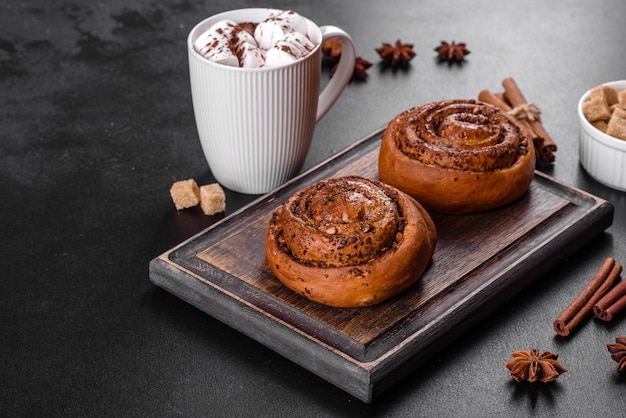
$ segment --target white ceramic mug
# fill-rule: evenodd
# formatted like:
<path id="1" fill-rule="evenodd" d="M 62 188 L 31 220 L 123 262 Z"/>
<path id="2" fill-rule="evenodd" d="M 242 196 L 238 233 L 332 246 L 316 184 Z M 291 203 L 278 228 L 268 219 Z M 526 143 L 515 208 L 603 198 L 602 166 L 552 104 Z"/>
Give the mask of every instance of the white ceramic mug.
<path id="1" fill-rule="evenodd" d="M 227 19 L 237 22 L 259 22 L 279 11 L 274 9 L 240 9 L 222 13 L 203 20 L 192 29 L 188 37 L 188 48 L 191 91 L 196 124 L 203 151 L 214 176 L 224 187 L 241 193 L 254 194 L 266 193 L 295 176 L 301 169 L 311 144 L 315 125 L 336 101 L 349 82 L 353 72 L 355 59 L 355 48 L 349 35 L 341 29 L 333 26 L 318 26 L 307 18 L 308 35 L 316 45 L 314 50 L 305 57 L 284 66 L 261 68 L 239 68 L 211 62 L 193 48 L 194 40 L 216 22 Z M 336 36 L 342 41 L 342 54 L 336 71 L 320 94 L 321 62 L 322 58 L 321 45 L 324 40 Z"/>

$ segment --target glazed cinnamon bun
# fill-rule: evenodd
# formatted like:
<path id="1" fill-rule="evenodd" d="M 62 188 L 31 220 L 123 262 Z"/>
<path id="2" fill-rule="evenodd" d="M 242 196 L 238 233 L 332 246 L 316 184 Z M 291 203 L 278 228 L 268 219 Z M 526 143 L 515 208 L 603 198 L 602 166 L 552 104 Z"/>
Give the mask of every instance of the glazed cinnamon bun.
<path id="1" fill-rule="evenodd" d="M 380 180 L 394 186 L 415 198 L 428 210 L 448 214 L 467 214 L 496 208 L 512 202 L 521 197 L 527 190 L 534 176 L 535 156 L 532 140 L 525 129 L 506 113 L 492 105 L 472 100 L 448 100 L 421 105 L 401 113 L 389 123 L 382 138 L 378 165 Z"/>
<path id="2" fill-rule="evenodd" d="M 437 237 L 434 223 L 422 206 L 403 192 L 381 182 L 356 176 L 349 176 L 324 180 L 304 188 L 294 194 L 272 214 L 265 237 L 266 258 L 270 269 L 283 284 L 295 292 L 311 300 L 326 305 L 345 308 L 375 305 L 409 288 L 425 271 L 433 254 Z"/>

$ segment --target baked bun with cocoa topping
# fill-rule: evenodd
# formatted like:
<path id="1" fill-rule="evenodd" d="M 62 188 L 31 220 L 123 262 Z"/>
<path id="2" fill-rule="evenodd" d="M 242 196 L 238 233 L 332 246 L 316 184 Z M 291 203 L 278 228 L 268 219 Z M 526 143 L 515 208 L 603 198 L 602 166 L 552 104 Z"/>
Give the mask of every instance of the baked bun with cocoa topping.
<path id="1" fill-rule="evenodd" d="M 380 180 L 394 186 L 415 198 L 428 210 L 448 214 L 465 214 L 479 212 L 500 207 L 516 200 L 526 192 L 534 176 L 535 156 L 532 140 L 527 132 L 517 121 L 495 106 L 472 100 L 448 100 L 421 105 L 401 113 L 389 123 L 382 138 L 378 165 Z"/>
<path id="2" fill-rule="evenodd" d="M 295 193 L 273 213 L 266 232 L 265 245 L 267 262 L 271 270 L 282 283 L 295 292 L 309 299 L 329 306 L 346 308 L 372 306 L 404 291 L 417 281 L 429 264 L 434 251 L 437 235 L 434 223 L 423 207 L 411 197 L 393 187 L 378 181 L 356 176 L 348 176 L 324 180 L 306 187 Z"/>

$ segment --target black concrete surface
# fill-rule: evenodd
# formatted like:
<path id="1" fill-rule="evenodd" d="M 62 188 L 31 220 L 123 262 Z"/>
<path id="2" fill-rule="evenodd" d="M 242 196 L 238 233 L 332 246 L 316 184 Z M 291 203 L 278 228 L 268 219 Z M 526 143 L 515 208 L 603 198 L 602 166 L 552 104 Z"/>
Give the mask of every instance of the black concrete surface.
<path id="1" fill-rule="evenodd" d="M 403 416 L 623 416 L 626 406 L 626 380 L 617 374 L 605 346 L 626 332 L 625 314 L 606 324 L 590 318 L 568 339 L 556 338 L 551 322 L 578 293 L 607 256 L 626 263 L 626 195 L 591 180 L 578 163 L 576 102 L 587 89 L 606 81 L 626 79 L 626 4 L 622 0 L 522 1 L 304 1 L 92 0 L 86 1 L 12 0 L 0 3 L 0 343 L 0 416 Z M 387 123 L 393 116 L 419 103 L 450 98 L 475 98 L 484 87 L 498 92 L 502 78 L 514 76 L 528 99 L 542 107 L 544 124 L 559 146 L 554 165 L 540 169 L 561 181 L 609 200 L 615 207 L 615 224 L 480 324 L 369 406 L 158 288 L 148 280 L 148 261 L 256 198 L 229 192 L 227 214 L 205 217 L 195 210 L 176 212 L 167 193 L 173 180 L 191 178 L 205 184 L 213 180 L 200 149 L 191 107 L 185 37 L 193 25 L 205 17 L 230 8 L 255 7 L 291 8 L 321 24 L 339 25 L 352 35 L 359 55 L 373 63 L 366 81 L 353 82 L 318 126 L 305 170 Z M 514 350 L 537 348 L 558 353 L 568 372 L 549 385 L 515 384 L 502 364 Z M 413 44 L 417 55 L 407 70 L 394 72 L 380 66 L 375 48 L 398 39 Z M 443 40 L 465 42 L 471 53 L 463 65 L 438 64 L 433 49 Z"/>

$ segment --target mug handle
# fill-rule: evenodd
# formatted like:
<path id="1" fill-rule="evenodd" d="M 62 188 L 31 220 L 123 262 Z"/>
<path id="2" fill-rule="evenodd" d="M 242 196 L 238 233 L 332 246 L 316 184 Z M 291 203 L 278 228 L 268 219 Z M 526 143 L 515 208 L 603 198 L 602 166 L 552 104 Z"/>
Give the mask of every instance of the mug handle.
<path id="1" fill-rule="evenodd" d="M 339 28 L 334 26 L 321 26 L 322 38 L 322 42 L 327 39 L 336 37 L 341 40 L 342 47 L 340 59 L 337 69 L 329 82 L 319 95 L 316 122 L 320 120 L 337 100 L 348 84 L 353 74 L 356 56 L 354 44 L 351 38 L 346 32 Z"/>

